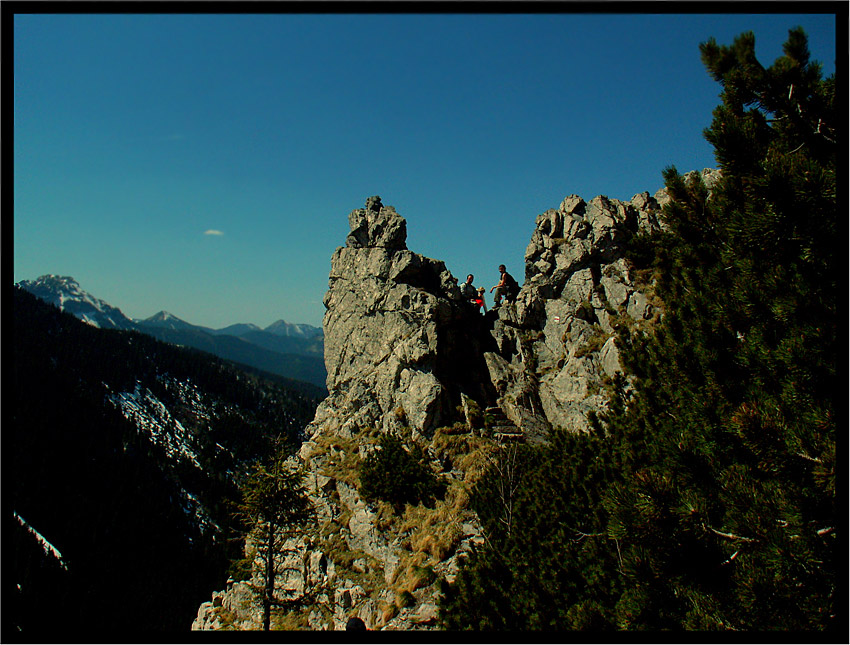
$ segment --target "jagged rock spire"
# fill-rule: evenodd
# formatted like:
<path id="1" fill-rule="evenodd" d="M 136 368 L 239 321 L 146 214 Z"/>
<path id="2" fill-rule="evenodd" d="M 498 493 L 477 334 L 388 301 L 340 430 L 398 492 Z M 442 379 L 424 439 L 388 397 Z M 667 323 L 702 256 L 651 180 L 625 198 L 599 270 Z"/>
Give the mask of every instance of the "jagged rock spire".
<path id="1" fill-rule="evenodd" d="M 352 211 L 349 215 L 349 223 L 351 230 L 346 240 L 346 245 L 351 248 L 383 248 L 393 250 L 406 250 L 406 220 L 398 214 L 392 206 L 383 206 L 379 195 L 367 198 L 365 208 Z"/>
<path id="2" fill-rule="evenodd" d="M 367 199 L 365 208 L 353 210 L 349 216 L 350 229 L 345 246 L 338 248 L 332 257 L 324 323 L 328 398 L 319 408 L 307 436 L 323 431 L 346 435 L 361 428 L 367 428 L 429 435 L 439 423 L 451 423 L 451 415 L 461 400 L 454 372 L 475 369 L 473 360 L 463 353 L 469 348 L 468 329 L 459 321 L 458 304 L 463 304 L 456 282 L 443 263 L 412 252 L 406 249 L 406 221 L 390 206 L 384 206 L 377 195 Z M 488 378 L 481 360 L 479 380 Z M 475 376 L 467 378 L 475 388 Z M 449 363 L 453 373 L 447 377 Z"/>

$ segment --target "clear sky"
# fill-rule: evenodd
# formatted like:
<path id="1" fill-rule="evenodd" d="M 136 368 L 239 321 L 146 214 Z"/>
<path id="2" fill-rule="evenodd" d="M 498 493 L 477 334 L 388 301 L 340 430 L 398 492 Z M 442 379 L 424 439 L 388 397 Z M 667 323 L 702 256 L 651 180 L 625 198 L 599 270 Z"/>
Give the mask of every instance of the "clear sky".
<path id="1" fill-rule="evenodd" d="M 713 36 L 723 45 L 745 30 L 755 31 L 758 57 L 767 66 L 779 56 L 789 29 L 801 25 L 809 35 L 811 55 L 833 73 L 836 53 L 834 15 L 532 14 L 252 15 L 14 15 L 14 281 L 50 273 L 74 276 L 84 289 L 139 319 L 164 309 L 189 322 L 216 328 L 243 321 L 266 326 L 279 319 L 320 326 L 332 252 L 346 241 L 348 213 L 376 194 L 407 219 L 409 249 L 444 262 L 462 281 L 470 271 L 489 291 L 503 262 L 522 284 L 525 252 L 537 216 L 572 194 L 623 199 L 662 188 L 662 169 L 674 164 L 681 172 L 715 166 L 712 148 L 702 139 L 721 90 L 701 65 L 698 45 Z"/>

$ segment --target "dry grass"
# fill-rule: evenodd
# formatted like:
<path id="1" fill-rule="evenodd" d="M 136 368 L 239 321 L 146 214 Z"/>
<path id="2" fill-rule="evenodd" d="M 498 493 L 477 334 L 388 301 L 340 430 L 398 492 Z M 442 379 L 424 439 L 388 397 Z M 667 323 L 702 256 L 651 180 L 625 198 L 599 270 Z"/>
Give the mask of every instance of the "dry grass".
<path id="1" fill-rule="evenodd" d="M 312 608 L 310 607 L 305 607 L 300 609 L 289 611 L 285 613 L 272 613 L 271 628 L 274 631 L 297 631 L 310 629 L 309 620 L 309 614 Z"/>
<path id="2" fill-rule="evenodd" d="M 396 604 L 399 608 L 403 608 L 413 606 L 416 602 L 415 598 L 411 592 L 405 591 L 401 591 L 396 594 Z"/>
<path id="3" fill-rule="evenodd" d="M 214 609 L 215 614 L 220 622 L 220 630 L 235 630 L 234 623 L 237 617 L 234 612 L 223 607 L 219 606 Z"/>
<path id="4" fill-rule="evenodd" d="M 377 528 L 382 531 L 390 530 L 394 521 L 394 510 L 393 505 L 388 502 L 381 500 L 376 503 L 377 509 L 377 518 L 375 523 Z"/>
<path id="5" fill-rule="evenodd" d="M 322 550 L 335 565 L 347 569 L 351 569 L 353 562 L 367 556 L 363 551 L 350 549 L 346 541 L 342 535 L 340 525 L 330 521 L 323 529 L 322 533 L 324 537 L 322 545 Z"/>
<path id="6" fill-rule="evenodd" d="M 396 596 L 396 604 L 400 608 L 405 606 L 413 592 L 421 588 L 428 587 L 436 581 L 437 577 L 432 568 L 427 562 L 429 558 L 423 553 L 407 553 L 402 558 L 394 574 L 391 587 Z"/>
<path id="7" fill-rule="evenodd" d="M 459 457 L 456 463 L 457 467 L 464 473 L 464 484 L 470 487 L 476 483 L 483 475 L 487 468 L 493 456 L 498 449 L 498 445 L 494 440 L 484 437 L 474 437 L 474 445 L 468 453 Z"/>
<path id="8" fill-rule="evenodd" d="M 440 428 L 435 431 L 431 446 L 440 457 L 448 456 L 452 460 L 454 467 L 464 473 L 464 482 L 472 484 L 479 479 L 487 463 L 487 455 L 493 451 L 496 445 L 494 441 L 488 438 L 475 435 L 471 433 L 457 434 L 455 428 Z"/>
<path id="9" fill-rule="evenodd" d="M 359 486 L 359 473 L 361 461 L 359 455 L 360 445 L 377 443 L 377 437 L 380 433 L 373 429 L 364 429 L 350 438 L 333 435 L 319 435 L 314 441 L 318 448 L 311 454 L 311 459 L 322 456 L 327 456 L 327 462 L 321 469 L 322 474 L 343 482 L 355 488 Z"/>
<path id="10" fill-rule="evenodd" d="M 467 431 L 460 433 L 455 427 L 445 427 L 436 429 L 430 446 L 441 456 L 448 456 L 454 459 L 459 455 L 468 453 L 470 450 L 470 438 L 473 436 Z"/>
<path id="11" fill-rule="evenodd" d="M 655 325 L 666 306 L 657 293 L 657 284 L 661 276 L 659 269 L 652 267 L 643 269 L 633 271 L 632 274 L 633 283 L 636 290 L 642 292 L 647 299 L 648 304 L 654 308 L 653 317 L 648 322 Z"/>
<path id="12" fill-rule="evenodd" d="M 464 480 L 452 480 L 442 499 L 436 502 L 432 509 L 421 505 L 407 505 L 402 516 L 396 519 L 394 530 L 400 535 L 408 535 L 404 545 L 413 553 L 430 556 L 431 562 L 436 563 L 446 559 L 457 547 L 461 538 L 461 525 L 468 514 L 469 492 L 474 484 L 486 470 L 491 455 L 496 449 L 496 444 L 490 439 L 468 435 L 463 438 L 463 448 L 456 451 L 453 459 L 464 475 Z M 456 450 L 460 444 L 451 442 Z"/>
<path id="13" fill-rule="evenodd" d="M 410 532 L 409 543 L 412 552 L 430 555 L 434 562 L 438 562 L 446 558 L 454 551 L 458 544 L 461 536 L 460 523 L 460 513 L 447 504 L 441 503 L 430 512 L 421 514 L 420 523 Z M 419 512 L 411 515 L 419 515 Z"/>
<path id="14" fill-rule="evenodd" d="M 378 610 L 380 614 L 380 618 L 376 627 L 380 628 L 384 626 L 398 614 L 399 609 L 397 605 L 381 599 L 378 603 Z"/>
<path id="15" fill-rule="evenodd" d="M 455 434 L 455 428 L 437 430 L 431 445 L 440 456 L 449 455 L 463 475 L 463 479 L 451 479 L 443 499 L 437 501 L 432 509 L 422 505 L 406 505 L 401 515 L 382 514 L 382 521 L 394 534 L 405 537 L 403 545 L 406 550 L 395 572 L 391 586 L 396 595 L 396 608 L 404 607 L 410 600 L 409 595 L 418 589 L 434 584 L 436 577 L 432 567 L 450 556 L 456 549 L 462 537 L 461 524 L 468 519 L 469 490 L 486 468 L 489 456 L 496 448 L 496 444 L 491 440 L 469 434 Z M 393 610 L 387 607 L 385 620 L 391 620 Z"/>
<path id="16" fill-rule="evenodd" d="M 436 501 L 432 507 L 407 504 L 401 514 L 388 502 L 378 501 L 375 505 L 376 516 L 375 525 L 391 541 L 393 536 L 402 537 L 403 552 L 390 586 L 394 596 L 394 603 L 373 595 L 384 586 L 382 567 L 361 551 L 349 549 L 342 531 L 348 517 L 340 517 L 334 522 L 327 522 L 322 528 L 322 551 L 339 567 L 345 569 L 345 576 L 358 581 L 377 602 L 379 625 L 384 625 L 395 617 L 400 609 L 408 605 L 415 591 L 434 584 L 437 580 L 433 567 L 453 554 L 461 540 L 463 522 L 468 521 L 471 513 L 468 509 L 470 491 L 485 471 L 498 445 L 491 439 L 472 434 L 464 425 L 437 429 L 429 445 L 422 445 L 423 449 L 431 448 L 440 458 L 449 457 L 458 473 L 447 479 L 448 486 L 442 499 Z M 378 442 L 379 433 L 362 432 L 351 439 L 336 437 L 319 437 L 317 443 L 329 462 L 323 468 L 324 474 L 356 486 L 359 482 L 359 444 Z M 353 562 L 365 556 L 370 563 L 366 573 L 361 574 L 352 569 Z M 289 616 L 287 624 L 300 625 L 301 617 Z"/>

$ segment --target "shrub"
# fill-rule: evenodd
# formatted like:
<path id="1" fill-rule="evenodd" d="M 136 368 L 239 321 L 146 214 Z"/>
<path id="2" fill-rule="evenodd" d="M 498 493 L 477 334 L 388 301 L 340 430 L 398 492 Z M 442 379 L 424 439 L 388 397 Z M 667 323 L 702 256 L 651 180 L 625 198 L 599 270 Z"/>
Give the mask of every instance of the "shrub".
<path id="1" fill-rule="evenodd" d="M 591 353 L 599 351 L 605 344 L 612 335 L 603 331 L 598 325 L 595 325 L 592 332 L 583 345 L 576 350 L 574 355 L 577 359 L 583 357 Z"/>
<path id="2" fill-rule="evenodd" d="M 228 576 L 232 577 L 236 581 L 241 581 L 250 579 L 252 576 L 253 570 L 252 570 L 254 557 L 249 558 L 244 558 L 231 561 L 227 571 Z"/>
<path id="3" fill-rule="evenodd" d="M 363 461 L 360 470 L 360 493 L 363 498 L 369 501 L 385 500 L 400 509 L 405 503 L 429 503 L 436 497 L 442 494 L 442 487 L 426 461 L 422 449 L 414 445 L 408 453 L 400 439 L 391 435 L 384 435 L 380 440 L 379 447 Z"/>

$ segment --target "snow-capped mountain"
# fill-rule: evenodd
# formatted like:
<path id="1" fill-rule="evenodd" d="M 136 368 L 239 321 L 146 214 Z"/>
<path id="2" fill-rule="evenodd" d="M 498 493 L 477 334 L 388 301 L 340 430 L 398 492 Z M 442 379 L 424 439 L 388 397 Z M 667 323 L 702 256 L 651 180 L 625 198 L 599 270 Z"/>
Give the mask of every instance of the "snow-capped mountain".
<path id="1" fill-rule="evenodd" d="M 173 344 L 193 347 L 228 360 L 324 388 L 326 376 L 323 358 L 323 329 L 307 325 L 287 323 L 281 319 L 265 330 L 253 324 L 236 324 L 217 330 L 189 323 L 164 310 L 146 319 L 129 319 L 118 309 L 84 291 L 73 277 L 45 275 L 35 280 L 23 280 L 17 286 L 96 327 L 139 331 Z"/>
<path id="2" fill-rule="evenodd" d="M 214 329 L 190 323 L 164 310 L 146 319 L 130 319 L 117 308 L 83 290 L 73 277 L 48 274 L 33 280 L 24 280 L 16 284 L 42 300 L 58 307 L 95 327 L 140 330 L 147 328 L 202 331 L 214 335 L 227 335 L 239 337 L 258 332 L 266 332 L 276 336 L 299 339 L 313 339 L 323 335 L 322 328 L 306 324 L 290 323 L 281 318 L 264 329 L 253 323 L 238 323 L 219 329 Z"/>
<path id="3" fill-rule="evenodd" d="M 166 311 L 161 311 L 156 314 L 146 319 L 134 319 L 134 321 L 140 328 L 150 327 L 181 330 L 201 330 L 211 334 L 213 330 L 191 324 Z"/>
<path id="4" fill-rule="evenodd" d="M 323 334 L 322 328 L 312 326 L 305 324 L 301 324 L 289 323 L 281 319 L 266 327 L 264 331 L 279 336 L 301 338 L 308 339 L 317 337 Z"/>
<path id="5" fill-rule="evenodd" d="M 218 335 L 230 335 L 238 337 L 242 337 L 246 334 L 257 331 L 261 331 L 261 328 L 255 324 L 237 323 L 218 330 L 211 330 L 211 333 Z"/>
<path id="6" fill-rule="evenodd" d="M 135 323 L 127 317 L 117 308 L 83 290 L 75 279 L 69 276 L 60 276 L 52 274 L 42 276 L 35 280 L 26 280 L 19 282 L 18 286 L 28 291 L 40 299 L 56 306 L 95 327 L 106 329 L 137 329 Z"/>

